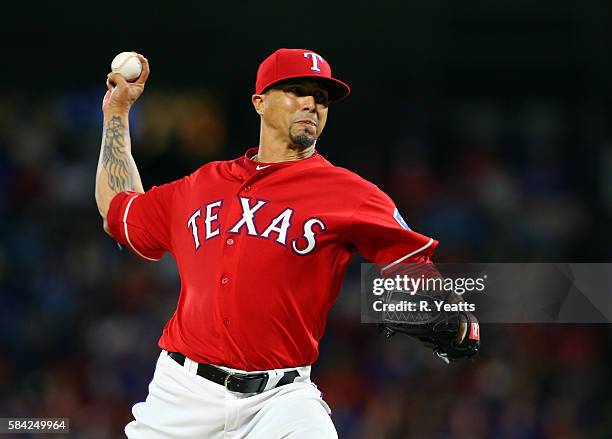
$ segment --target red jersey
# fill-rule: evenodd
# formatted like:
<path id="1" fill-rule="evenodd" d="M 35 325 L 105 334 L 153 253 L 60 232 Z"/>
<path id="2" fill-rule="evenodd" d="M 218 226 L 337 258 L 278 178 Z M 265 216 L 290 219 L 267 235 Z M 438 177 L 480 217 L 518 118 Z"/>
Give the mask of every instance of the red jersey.
<path id="1" fill-rule="evenodd" d="M 428 259 L 438 242 L 410 230 L 397 211 L 391 199 L 376 186 L 347 170 L 333 165 L 317 153 L 306 159 L 270 164 L 250 160 L 258 152 L 254 147 L 239 159 L 207 163 L 192 174 L 174 182 L 152 188 L 144 193 L 120 193 L 112 199 L 107 218 L 110 230 L 116 240 L 147 260 L 157 260 L 168 250 L 176 260 L 181 280 L 181 291 L 176 310 L 164 329 L 158 345 L 163 349 L 182 353 L 195 361 L 245 370 L 263 370 L 311 365 L 318 357 L 318 342 L 324 332 L 327 314 L 337 297 L 345 270 L 354 252 L 359 251 L 364 258 L 387 267 L 418 257 Z"/>

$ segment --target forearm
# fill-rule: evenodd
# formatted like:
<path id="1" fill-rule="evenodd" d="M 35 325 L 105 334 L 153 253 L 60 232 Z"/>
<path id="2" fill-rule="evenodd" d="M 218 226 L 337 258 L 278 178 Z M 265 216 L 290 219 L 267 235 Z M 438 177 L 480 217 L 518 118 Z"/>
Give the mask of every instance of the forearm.
<path id="1" fill-rule="evenodd" d="M 434 263 L 430 260 L 428 256 L 418 255 L 413 257 L 401 264 L 395 267 L 391 273 L 383 273 L 386 277 L 403 276 L 417 280 L 420 278 L 424 279 L 435 278 L 444 278 Z M 465 302 L 461 295 L 457 294 L 453 291 L 445 291 L 447 290 L 438 291 L 432 290 L 427 293 L 437 295 L 437 298 L 445 300 L 449 303 L 456 303 Z"/>
<path id="2" fill-rule="evenodd" d="M 106 224 L 106 217 L 110 203 L 115 195 L 124 191 L 144 192 L 143 187 L 137 167 L 131 153 L 131 143 L 129 131 L 128 111 L 123 112 L 113 112 L 105 113 L 101 147 L 96 176 L 95 197 L 98 209 L 104 221 L 104 228 L 108 231 Z"/>

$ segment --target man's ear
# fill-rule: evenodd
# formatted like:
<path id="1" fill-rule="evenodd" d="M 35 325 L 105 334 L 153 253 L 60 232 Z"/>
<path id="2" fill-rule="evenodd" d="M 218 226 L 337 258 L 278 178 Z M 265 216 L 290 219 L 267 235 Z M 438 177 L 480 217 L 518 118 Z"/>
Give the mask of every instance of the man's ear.
<path id="1" fill-rule="evenodd" d="M 255 95 L 252 95 L 252 103 L 254 107 L 256 112 L 260 115 L 263 115 L 264 105 L 264 99 L 265 99 L 264 95 L 257 94 L 253 94 Z"/>

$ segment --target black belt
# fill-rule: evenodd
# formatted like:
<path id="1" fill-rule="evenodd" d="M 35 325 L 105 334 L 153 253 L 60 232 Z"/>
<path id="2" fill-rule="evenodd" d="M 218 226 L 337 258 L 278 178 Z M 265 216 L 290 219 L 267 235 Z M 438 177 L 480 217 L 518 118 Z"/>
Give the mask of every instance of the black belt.
<path id="1" fill-rule="evenodd" d="M 268 373 L 250 374 L 227 372 L 214 366 L 206 364 L 197 363 L 197 375 L 223 386 L 229 390 L 234 392 L 247 393 L 259 393 L 263 392 L 267 384 L 269 377 Z M 293 382 L 300 374 L 296 371 L 287 371 L 274 387 L 285 385 Z M 180 353 L 172 352 L 168 352 L 168 355 L 175 361 L 183 367 L 186 357 Z"/>

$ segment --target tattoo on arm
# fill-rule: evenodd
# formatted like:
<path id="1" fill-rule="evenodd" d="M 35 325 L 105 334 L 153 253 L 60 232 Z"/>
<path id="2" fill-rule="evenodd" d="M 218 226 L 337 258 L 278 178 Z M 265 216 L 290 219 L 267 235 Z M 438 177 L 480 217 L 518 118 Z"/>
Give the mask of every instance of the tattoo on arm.
<path id="1" fill-rule="evenodd" d="M 130 161 L 130 155 L 128 151 L 127 141 L 127 127 L 122 122 L 120 116 L 113 116 L 106 126 L 103 144 L 102 164 L 108 175 L 108 184 L 111 190 L 117 193 L 127 190 L 133 190 L 133 186 L 132 165 Z"/>

